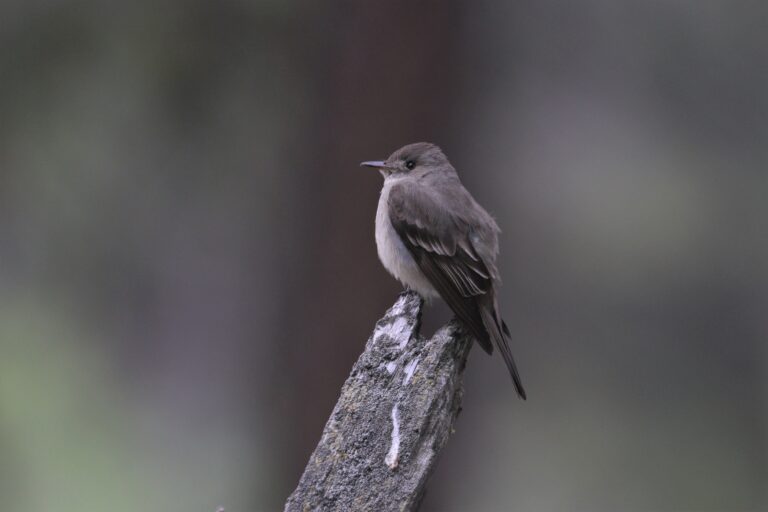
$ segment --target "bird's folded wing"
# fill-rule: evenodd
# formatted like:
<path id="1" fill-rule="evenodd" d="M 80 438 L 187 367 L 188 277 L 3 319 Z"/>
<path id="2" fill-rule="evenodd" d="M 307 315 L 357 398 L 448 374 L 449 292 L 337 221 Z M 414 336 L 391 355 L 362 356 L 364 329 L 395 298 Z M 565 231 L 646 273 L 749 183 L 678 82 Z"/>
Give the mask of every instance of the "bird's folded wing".
<path id="1" fill-rule="evenodd" d="M 395 183 L 389 193 L 388 206 L 391 224 L 413 256 L 423 273 L 458 317 L 465 323 L 486 352 L 491 353 L 493 348 L 476 306 L 476 297 L 490 292 L 492 285 L 491 273 L 471 243 L 472 225 L 465 219 L 459 218 L 450 212 L 431 191 Z"/>

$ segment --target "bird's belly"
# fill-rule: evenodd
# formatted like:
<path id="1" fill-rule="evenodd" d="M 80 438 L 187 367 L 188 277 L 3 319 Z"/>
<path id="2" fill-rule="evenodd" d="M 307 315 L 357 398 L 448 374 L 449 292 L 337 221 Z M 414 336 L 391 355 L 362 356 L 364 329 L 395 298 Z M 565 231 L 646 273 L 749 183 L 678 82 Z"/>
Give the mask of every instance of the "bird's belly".
<path id="1" fill-rule="evenodd" d="M 387 211 L 388 187 L 384 186 L 377 211 L 375 232 L 378 255 L 383 265 L 387 271 L 407 287 L 416 291 L 425 298 L 437 297 L 438 294 L 421 270 L 408 249 L 403 243 L 392 225 Z"/>

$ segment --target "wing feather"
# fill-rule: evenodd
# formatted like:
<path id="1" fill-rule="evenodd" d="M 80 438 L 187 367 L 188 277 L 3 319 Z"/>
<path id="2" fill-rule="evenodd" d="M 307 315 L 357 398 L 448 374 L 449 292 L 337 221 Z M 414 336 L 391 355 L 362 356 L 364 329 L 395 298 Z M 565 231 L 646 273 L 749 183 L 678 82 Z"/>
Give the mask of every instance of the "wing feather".
<path id="1" fill-rule="evenodd" d="M 490 292 L 492 288 L 491 274 L 473 248 L 469 238 L 470 228 L 465 220 L 456 218 L 440 207 L 435 198 L 423 191 L 419 191 L 396 184 L 389 192 L 389 211 L 391 224 L 417 262 L 422 271 L 456 315 L 464 322 L 486 352 L 492 353 L 493 346 L 477 308 L 475 299 Z"/>
<path id="2" fill-rule="evenodd" d="M 462 187 L 449 187 L 442 198 L 435 189 L 412 184 L 394 184 L 389 192 L 388 204 L 391 224 L 416 261 L 423 273 L 460 320 L 464 323 L 484 350 L 491 355 L 494 345 L 498 347 L 511 375 L 518 393 L 525 400 L 526 394 L 508 344 L 509 330 L 500 317 L 493 286 L 500 278 L 494 262 L 498 250 L 497 239 L 498 229 L 492 218 L 476 204 Z M 465 208 L 449 208 L 444 205 L 464 202 Z M 468 218 L 457 217 L 456 210 L 462 211 Z"/>

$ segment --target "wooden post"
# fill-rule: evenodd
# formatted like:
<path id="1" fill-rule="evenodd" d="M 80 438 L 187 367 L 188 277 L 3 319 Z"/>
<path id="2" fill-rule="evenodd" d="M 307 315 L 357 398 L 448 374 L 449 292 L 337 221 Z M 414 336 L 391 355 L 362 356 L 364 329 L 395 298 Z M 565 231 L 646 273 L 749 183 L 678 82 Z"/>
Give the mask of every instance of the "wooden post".
<path id="1" fill-rule="evenodd" d="M 461 407 L 462 376 L 472 339 L 455 320 L 443 327 L 429 340 L 419 335 L 422 300 L 415 292 L 404 292 L 377 324 L 362 354 L 354 366 L 296 489 L 288 499 L 285 508 L 287 512 L 322 511 L 416 511 L 424 493 L 426 483 L 448 438 Z"/>

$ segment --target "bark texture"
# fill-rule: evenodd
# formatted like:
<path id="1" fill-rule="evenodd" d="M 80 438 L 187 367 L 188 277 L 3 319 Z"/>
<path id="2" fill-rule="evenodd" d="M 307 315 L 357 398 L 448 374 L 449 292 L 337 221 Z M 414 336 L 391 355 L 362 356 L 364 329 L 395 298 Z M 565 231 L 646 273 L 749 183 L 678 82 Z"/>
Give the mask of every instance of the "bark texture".
<path id="1" fill-rule="evenodd" d="M 455 320 L 442 327 L 430 340 L 419 335 L 422 300 L 415 292 L 404 292 L 376 325 L 363 353 L 355 364 L 296 489 L 287 500 L 285 511 L 409 511 L 417 509 L 424 492 L 426 482 L 450 434 L 461 405 L 463 372 L 472 339 Z"/>

